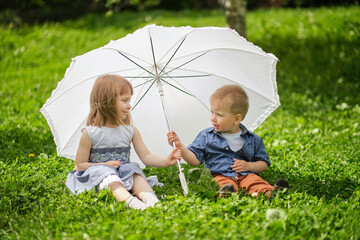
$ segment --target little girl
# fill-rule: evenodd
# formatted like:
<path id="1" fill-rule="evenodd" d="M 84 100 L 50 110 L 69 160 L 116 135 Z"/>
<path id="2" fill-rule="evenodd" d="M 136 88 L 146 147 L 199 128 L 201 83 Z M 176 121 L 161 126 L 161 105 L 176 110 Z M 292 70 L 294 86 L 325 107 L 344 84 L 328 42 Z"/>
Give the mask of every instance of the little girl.
<path id="1" fill-rule="evenodd" d="M 96 187 L 101 190 L 107 187 L 111 190 L 115 198 L 120 202 L 125 201 L 129 208 L 139 209 L 143 210 L 148 207 L 152 207 L 159 201 L 151 187 L 157 184 L 157 179 L 147 180 L 138 163 L 130 162 L 130 144 L 132 143 L 138 156 L 145 165 L 153 167 L 166 167 L 176 164 L 176 160 L 181 158 L 180 150 L 174 149 L 167 158 L 160 157 L 151 153 L 145 145 L 137 128 L 131 124 L 130 115 L 130 100 L 133 93 L 133 89 L 130 83 L 122 77 L 114 75 L 106 75 L 98 78 L 93 87 L 90 98 L 90 113 L 87 120 L 87 127 L 83 129 L 75 160 L 75 169 L 68 174 L 66 185 L 74 194 L 78 194 L 84 191 Z"/>

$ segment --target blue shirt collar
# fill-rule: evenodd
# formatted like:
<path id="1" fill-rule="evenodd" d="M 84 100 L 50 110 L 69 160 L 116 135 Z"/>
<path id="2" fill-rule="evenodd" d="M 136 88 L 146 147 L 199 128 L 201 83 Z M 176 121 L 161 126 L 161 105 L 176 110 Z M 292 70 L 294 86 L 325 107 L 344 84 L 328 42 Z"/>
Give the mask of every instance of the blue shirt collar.
<path id="1" fill-rule="evenodd" d="M 240 133 L 240 135 L 245 134 L 243 135 L 248 134 L 254 135 L 254 133 L 250 131 L 241 123 L 240 122 L 239 127 L 243 130 Z M 210 127 L 210 129 L 209 127 L 207 131 L 208 133 L 212 132 L 215 133 L 215 134 L 220 136 L 220 133 L 215 131 L 214 127 Z"/>

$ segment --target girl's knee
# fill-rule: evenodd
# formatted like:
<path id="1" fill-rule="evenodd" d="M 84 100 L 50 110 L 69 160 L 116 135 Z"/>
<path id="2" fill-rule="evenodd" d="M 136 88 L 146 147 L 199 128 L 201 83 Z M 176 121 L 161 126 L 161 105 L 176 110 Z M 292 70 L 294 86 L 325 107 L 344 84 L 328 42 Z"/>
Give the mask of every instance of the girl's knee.
<path id="1" fill-rule="evenodd" d="M 109 185 L 108 183 L 108 188 L 109 186 L 110 190 L 114 191 L 113 190 L 118 188 L 122 188 L 126 189 L 125 188 L 121 182 L 115 181 L 113 183 L 112 181 Z"/>
<path id="2" fill-rule="evenodd" d="M 119 183 L 122 187 L 121 179 L 116 175 L 110 175 L 106 177 L 100 182 L 99 186 L 98 184 L 98 189 L 101 190 L 102 190 L 109 187 L 110 189 L 112 185 L 113 186 L 117 186 Z"/>
<path id="3" fill-rule="evenodd" d="M 146 182 L 146 179 L 141 175 L 137 173 L 136 172 L 133 176 L 134 181 L 137 180 L 145 180 Z"/>

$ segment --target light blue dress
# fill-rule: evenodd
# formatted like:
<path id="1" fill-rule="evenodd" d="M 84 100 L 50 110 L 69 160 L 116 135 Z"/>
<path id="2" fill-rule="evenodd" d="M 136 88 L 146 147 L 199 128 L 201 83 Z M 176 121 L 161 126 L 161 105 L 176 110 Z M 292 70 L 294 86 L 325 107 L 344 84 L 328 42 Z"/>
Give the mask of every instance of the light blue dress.
<path id="1" fill-rule="evenodd" d="M 164 184 L 158 182 L 157 177 L 153 176 L 146 178 L 138 163 L 130 161 L 130 146 L 134 133 L 133 127 L 129 125 L 124 125 L 114 128 L 88 126 L 86 127 L 92 146 L 89 159 L 89 162 L 93 163 L 108 162 L 106 161 L 116 160 L 121 162 L 121 165 L 116 169 L 102 164 L 89 166 L 86 171 L 79 171 L 73 170 L 67 175 L 66 185 L 73 194 L 80 194 L 86 190 L 88 191 L 99 185 L 106 177 L 113 174 L 119 176 L 122 184 L 128 191 L 132 189 L 133 185 L 133 174 L 139 174 L 148 180 L 150 186 L 161 186 Z"/>

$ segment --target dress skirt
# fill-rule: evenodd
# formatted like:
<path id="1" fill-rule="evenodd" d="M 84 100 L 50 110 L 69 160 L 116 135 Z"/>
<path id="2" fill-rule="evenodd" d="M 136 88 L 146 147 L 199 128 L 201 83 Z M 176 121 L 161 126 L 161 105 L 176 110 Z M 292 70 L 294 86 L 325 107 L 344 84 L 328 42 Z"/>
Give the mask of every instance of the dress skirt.
<path id="1" fill-rule="evenodd" d="M 110 175 L 115 175 L 119 176 L 122 184 L 126 190 L 130 191 L 133 187 L 134 182 L 133 177 L 134 174 L 138 174 L 144 177 L 148 182 L 151 187 L 158 186 L 162 186 L 163 184 L 158 182 L 157 176 L 153 176 L 146 178 L 143 172 L 138 163 L 134 162 L 124 162 L 117 168 L 110 167 L 102 164 L 94 165 L 90 166 L 86 171 L 78 171 L 77 173 L 75 169 L 68 174 L 66 182 L 66 185 L 73 194 L 79 194 L 85 191 L 89 191 L 97 186 L 101 183 L 103 179 Z"/>

